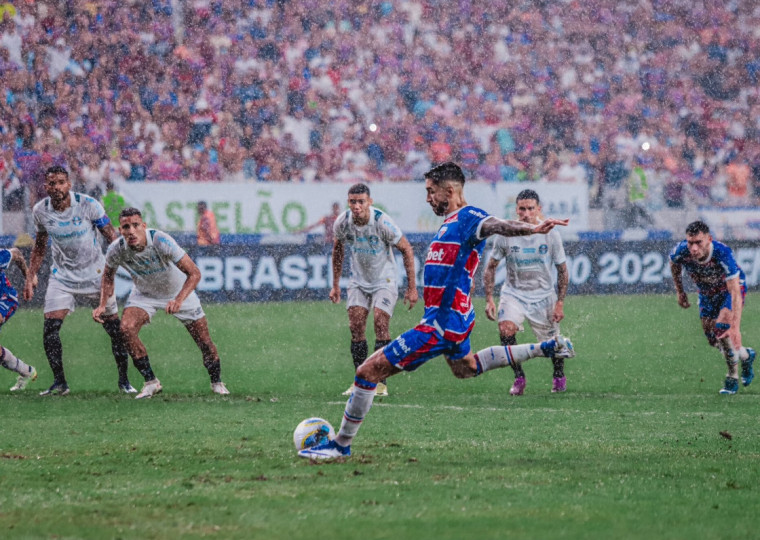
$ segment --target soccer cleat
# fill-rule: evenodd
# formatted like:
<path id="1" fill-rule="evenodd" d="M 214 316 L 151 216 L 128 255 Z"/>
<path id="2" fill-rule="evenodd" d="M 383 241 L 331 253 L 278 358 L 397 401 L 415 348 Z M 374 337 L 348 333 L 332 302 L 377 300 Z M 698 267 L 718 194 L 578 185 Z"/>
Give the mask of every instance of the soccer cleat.
<path id="1" fill-rule="evenodd" d="M 748 386 L 753 382 L 754 376 L 753 364 L 756 354 L 755 350 L 748 347 L 747 350 L 749 354 L 748 360 L 742 361 L 742 365 L 741 380 L 744 387 Z"/>
<path id="2" fill-rule="evenodd" d="M 568 338 L 558 334 L 551 340 L 543 342 L 539 345 L 545 357 L 562 358 L 573 358 L 575 354 L 574 348 L 572 342 Z"/>
<path id="3" fill-rule="evenodd" d="M 351 454 L 350 446 L 340 446 L 334 439 L 325 443 L 312 447 L 301 450 L 298 453 L 299 457 L 307 458 L 317 460 L 323 460 L 334 459 L 344 457 L 349 457 Z"/>
<path id="4" fill-rule="evenodd" d="M 137 393 L 137 390 L 128 382 L 130 381 L 127 381 L 123 382 L 119 382 L 118 387 L 120 392 L 127 393 L 125 394 Z"/>
<path id="5" fill-rule="evenodd" d="M 376 389 L 376 397 L 384 397 L 389 395 L 387 385 L 381 382 L 377 384 Z"/>
<path id="6" fill-rule="evenodd" d="M 738 383 L 738 379 L 735 379 L 730 377 L 726 377 L 725 381 L 724 386 L 719 392 L 721 394 L 732 395 L 737 393 L 739 387 Z"/>
<path id="7" fill-rule="evenodd" d="M 566 391 L 566 377 L 554 377 L 551 390 L 552 393 L 560 393 Z"/>
<path id="8" fill-rule="evenodd" d="M 519 376 L 521 377 L 516 377 L 512 386 L 510 389 L 509 394 L 513 396 L 519 396 L 523 395 L 526 385 L 526 380 L 524 376 Z"/>
<path id="9" fill-rule="evenodd" d="M 141 392 L 136 395 L 135 399 L 151 398 L 152 396 L 157 394 L 162 391 L 162 387 L 158 379 L 154 379 L 150 381 L 146 381 Z"/>
<path id="10" fill-rule="evenodd" d="M 352 383 L 351 385 L 347 390 L 342 393 L 343 396 L 348 396 L 352 395 L 354 387 L 354 386 Z"/>
<path id="11" fill-rule="evenodd" d="M 16 384 L 10 388 L 10 392 L 22 390 L 27 386 L 29 382 L 32 382 L 36 380 L 38 375 L 36 369 L 30 365 L 31 371 L 28 375 L 19 375 Z"/>
<path id="12" fill-rule="evenodd" d="M 211 388 L 213 393 L 221 395 L 229 395 L 230 393 L 223 382 L 219 382 L 211 383 Z"/>
<path id="13" fill-rule="evenodd" d="M 54 382 L 52 386 L 48 389 L 42 392 L 40 392 L 40 396 L 45 396 L 56 395 L 63 396 L 68 395 L 70 391 L 68 385 L 64 382 L 62 383 Z"/>

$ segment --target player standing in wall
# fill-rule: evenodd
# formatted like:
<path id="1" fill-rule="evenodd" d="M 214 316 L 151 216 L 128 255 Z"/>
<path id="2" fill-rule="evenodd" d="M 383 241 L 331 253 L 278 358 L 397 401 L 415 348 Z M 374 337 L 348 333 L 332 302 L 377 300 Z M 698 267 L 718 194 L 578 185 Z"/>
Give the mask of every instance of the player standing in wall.
<path id="1" fill-rule="evenodd" d="M 739 387 L 738 364 L 741 360 L 741 379 L 744 386 L 749 386 L 754 378 L 753 364 L 756 354 L 754 349 L 742 346 L 741 329 L 741 319 L 746 291 L 745 275 L 736 262 L 731 249 L 724 244 L 713 240 L 708 225 L 700 220 L 687 225 L 685 239 L 676 246 L 670 256 L 670 264 L 679 306 L 685 309 L 691 307 L 682 283 L 682 270 L 686 270 L 697 287 L 699 312 L 704 333 L 710 345 L 720 350 L 727 364 L 728 371 L 721 394 L 736 394 Z"/>
<path id="2" fill-rule="evenodd" d="M 195 289 L 201 278 L 201 273 L 197 266 L 171 236 L 161 231 L 147 228 L 138 209 L 130 207 L 120 213 L 120 230 L 122 237 L 111 243 L 107 250 L 100 295 L 100 303 L 93 311 L 93 319 L 99 323 L 107 309 L 108 300 L 114 293 L 116 272 L 119 266 L 124 267 L 132 278 L 134 286 L 126 302 L 121 323 L 121 329 L 135 366 L 145 379 L 145 384 L 141 392 L 137 394 L 136 399 L 149 398 L 162 391 L 162 387 L 152 370 L 146 348 L 139 337 L 139 332 L 144 325 L 149 323 L 158 309 L 174 316 L 183 323 L 202 353 L 203 365 L 207 369 L 211 382 L 211 389 L 214 394 L 226 395 L 230 393 L 221 379 L 221 367 L 217 349 L 210 336 L 207 320 Z"/>
<path id="3" fill-rule="evenodd" d="M 100 297 L 100 283 L 105 261 L 96 232 L 97 228 L 108 242 L 112 242 L 117 235 L 102 205 L 91 197 L 71 191 L 71 182 L 67 170 L 59 165 L 48 168 L 45 175 L 45 189 L 48 196 L 35 204 L 32 213 L 37 232 L 23 292 L 24 299 L 28 301 L 33 297 L 37 281 L 37 274 L 45 256 L 48 240 L 52 241 L 52 263 L 44 304 L 43 344 L 54 378 L 54 383 L 40 395 L 65 395 L 70 392 L 63 369 L 63 351 L 60 335 L 60 330 L 67 315 L 73 312 L 78 301 L 94 306 L 98 304 Z M 108 297 L 101 323 L 111 340 L 112 352 L 118 369 L 118 388 L 125 393 L 136 393 L 128 379 L 128 354 L 120 328 L 115 294 Z"/>
<path id="4" fill-rule="evenodd" d="M 375 336 L 374 350 L 378 350 L 390 343 L 389 324 L 398 298 L 397 269 L 393 251 L 394 246 L 401 252 L 407 279 L 407 287 L 403 301 L 411 310 L 418 300 L 413 253 L 411 245 L 401 231 L 386 213 L 372 206 L 369 187 L 360 183 L 350 187 L 348 193 L 349 209 L 338 216 L 333 227 L 334 237 L 332 256 L 333 284 L 329 296 L 333 303 L 339 303 L 341 295 L 339 283 L 347 246 L 350 254 L 351 275 L 347 290 L 347 307 L 351 337 L 351 353 L 355 369 L 368 357 L 368 348 L 366 334 L 366 324 L 371 308 L 373 312 Z M 377 396 L 389 395 L 384 381 L 378 384 Z M 343 395 L 350 395 L 354 388 L 353 384 Z"/>
<path id="5" fill-rule="evenodd" d="M 536 357 L 575 356 L 572 342 L 561 335 L 543 343 L 492 347 L 472 353 L 469 337 L 475 323 L 475 314 L 470 295 L 473 281 L 487 237 L 495 234 L 514 236 L 548 233 L 555 225 L 567 225 L 567 220 L 547 219 L 536 225 L 497 218 L 480 209 L 467 204 L 463 192 L 465 177 L 460 167 L 452 162 L 446 162 L 425 173 L 427 200 L 435 214 L 445 218 L 427 253 L 424 271 L 424 295 L 425 311 L 420 325 L 402 334 L 385 347 L 374 352 L 357 370 L 352 394 L 348 400 L 339 432 L 334 440 L 298 452 L 300 457 L 315 459 L 332 459 L 351 455 L 350 445 L 373 402 L 378 382 L 402 371 L 413 371 L 432 358 L 443 355 L 456 378 L 471 378 L 490 370 L 504 367 Z"/>
<path id="6" fill-rule="evenodd" d="M 516 345 L 516 333 L 524 330 L 523 322 L 527 319 L 538 341 L 544 341 L 560 333 L 559 323 L 564 317 L 564 302 L 569 282 L 564 247 L 558 231 L 554 228 L 549 233 L 510 237 L 495 236 L 488 264 L 484 273 L 487 318 L 493 321 L 497 320 L 502 346 Z M 520 192 L 516 199 L 517 213 L 519 221 L 533 225 L 541 224 L 541 207 L 538 194 L 533 190 L 527 189 Z M 552 357 L 553 371 L 552 393 L 563 392 L 567 389 L 564 371 L 564 358 Z M 498 315 L 493 297 L 496 270 L 501 260 L 506 260 L 506 278 L 501 290 Z M 520 364 L 513 364 L 515 379 L 509 394 L 516 396 L 523 395 L 526 384 L 525 372 Z M 555 291 L 553 273 L 555 267 L 557 274 L 557 290 Z"/>

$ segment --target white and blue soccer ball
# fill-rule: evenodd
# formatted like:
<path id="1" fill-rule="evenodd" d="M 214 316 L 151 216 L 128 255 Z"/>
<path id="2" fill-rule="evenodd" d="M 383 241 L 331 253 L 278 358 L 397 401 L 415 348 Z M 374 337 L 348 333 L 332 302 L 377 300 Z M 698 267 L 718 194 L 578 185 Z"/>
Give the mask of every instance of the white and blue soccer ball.
<path id="1" fill-rule="evenodd" d="M 335 432 L 331 424 L 322 418 L 312 417 L 304 420 L 297 426 L 293 434 L 293 441 L 297 451 L 305 449 L 333 440 L 335 437 Z"/>

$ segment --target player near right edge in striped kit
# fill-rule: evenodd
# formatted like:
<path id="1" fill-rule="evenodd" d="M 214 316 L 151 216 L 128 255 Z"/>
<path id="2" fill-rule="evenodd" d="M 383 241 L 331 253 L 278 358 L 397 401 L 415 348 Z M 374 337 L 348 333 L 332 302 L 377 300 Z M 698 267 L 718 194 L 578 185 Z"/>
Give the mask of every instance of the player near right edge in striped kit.
<path id="1" fill-rule="evenodd" d="M 339 431 L 334 440 L 300 451 L 299 456 L 312 459 L 333 459 L 351 455 L 350 446 L 373 402 L 378 382 L 403 371 L 413 371 L 429 360 L 443 355 L 456 378 L 471 378 L 490 370 L 504 367 L 536 357 L 575 356 L 571 341 L 560 335 L 542 343 L 491 347 L 475 353 L 471 350 L 469 336 L 475 324 L 475 314 L 470 295 L 474 278 L 487 237 L 494 235 L 517 236 L 548 233 L 557 225 L 567 225 L 568 220 L 547 219 L 536 225 L 497 218 L 480 209 L 467 204 L 463 192 L 465 177 L 460 167 L 452 162 L 446 162 L 425 173 L 427 200 L 435 214 L 446 217 L 428 249 L 424 270 L 424 316 L 416 327 L 403 333 L 385 347 L 374 352 L 356 371 L 353 394 L 348 399 Z"/>

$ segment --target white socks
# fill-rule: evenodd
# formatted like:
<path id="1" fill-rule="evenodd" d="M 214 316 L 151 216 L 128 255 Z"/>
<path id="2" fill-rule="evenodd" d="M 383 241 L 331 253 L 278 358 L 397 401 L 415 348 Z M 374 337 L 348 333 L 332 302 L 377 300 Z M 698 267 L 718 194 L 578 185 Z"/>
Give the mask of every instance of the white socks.
<path id="1" fill-rule="evenodd" d="M 376 385 L 363 380 L 357 377 L 352 393 L 347 402 L 340 428 L 335 440 L 340 446 L 349 446 L 358 431 L 361 424 L 364 418 L 372 406 L 376 391 Z"/>

